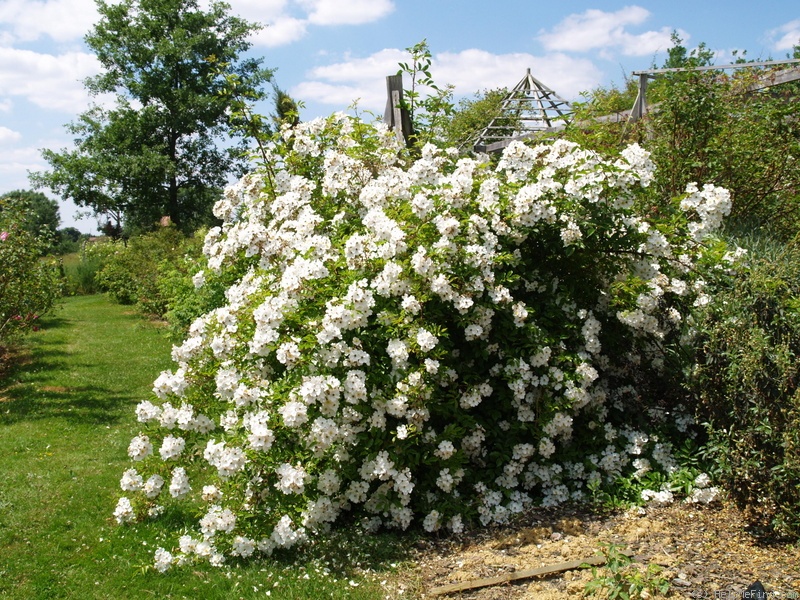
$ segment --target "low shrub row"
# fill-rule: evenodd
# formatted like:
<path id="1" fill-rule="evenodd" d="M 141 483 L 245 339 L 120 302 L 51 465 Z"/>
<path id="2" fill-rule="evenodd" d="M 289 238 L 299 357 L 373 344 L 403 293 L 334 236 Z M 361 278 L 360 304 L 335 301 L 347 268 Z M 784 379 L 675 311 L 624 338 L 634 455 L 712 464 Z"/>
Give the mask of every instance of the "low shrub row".
<path id="1" fill-rule="evenodd" d="M 81 295 L 105 292 L 117 303 L 135 306 L 143 315 L 167 320 L 175 332 L 183 334 L 194 319 L 217 304 L 224 295 L 224 288 L 212 286 L 197 291 L 192 279 L 204 263 L 202 247 L 205 230 L 198 231 L 194 236 L 186 236 L 173 227 L 162 227 L 156 231 L 122 240 L 106 238 L 84 242 L 79 253 L 65 259 L 64 264 L 68 293 Z"/>
<path id="2" fill-rule="evenodd" d="M 24 207 L 13 205 L 6 199 L 0 199 L 2 206 L 0 213 L 0 349 L 13 344 L 28 332 L 36 328 L 39 317 L 53 307 L 61 293 L 61 280 L 57 260 L 43 257 L 50 243 L 46 236 L 33 233 L 26 225 L 28 219 Z"/>

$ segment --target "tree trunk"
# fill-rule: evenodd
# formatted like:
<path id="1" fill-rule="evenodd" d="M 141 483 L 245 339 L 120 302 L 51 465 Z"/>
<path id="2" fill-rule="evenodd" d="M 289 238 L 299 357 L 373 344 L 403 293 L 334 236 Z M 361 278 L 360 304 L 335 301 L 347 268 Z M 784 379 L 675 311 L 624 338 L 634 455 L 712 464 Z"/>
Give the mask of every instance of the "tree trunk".
<path id="1" fill-rule="evenodd" d="M 174 225 L 179 225 L 181 221 L 180 218 L 180 211 L 178 195 L 178 188 L 177 177 L 174 169 L 170 176 L 169 181 L 168 201 L 167 210 L 168 215 Z M 177 168 L 177 136 L 174 132 L 170 132 L 169 137 L 169 157 L 173 167 Z"/>

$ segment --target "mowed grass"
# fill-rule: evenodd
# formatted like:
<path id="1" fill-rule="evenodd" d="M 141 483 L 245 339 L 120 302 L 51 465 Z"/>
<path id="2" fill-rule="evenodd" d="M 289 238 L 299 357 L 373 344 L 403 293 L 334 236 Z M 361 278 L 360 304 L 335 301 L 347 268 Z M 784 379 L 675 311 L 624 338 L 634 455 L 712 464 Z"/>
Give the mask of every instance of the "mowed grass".
<path id="1" fill-rule="evenodd" d="M 130 464 L 125 449 L 138 430 L 133 407 L 148 395 L 156 375 L 171 366 L 169 355 L 171 344 L 161 329 L 99 295 L 70 298 L 29 340 L 25 359 L 0 384 L 0 597 L 12 599 L 88 598 L 276 598 L 287 599 L 324 598 L 359 599 L 386 598 L 388 591 L 380 582 L 392 573 L 392 565 L 403 560 L 405 542 L 390 535 L 365 536 L 355 531 L 343 531 L 296 554 L 240 563 L 232 561 L 219 569 L 203 564 L 158 573 L 151 568 L 155 547 L 172 548 L 183 527 L 193 527 L 199 517 L 174 508 L 157 520 L 119 528 L 111 517 L 119 495 L 119 477 Z"/>

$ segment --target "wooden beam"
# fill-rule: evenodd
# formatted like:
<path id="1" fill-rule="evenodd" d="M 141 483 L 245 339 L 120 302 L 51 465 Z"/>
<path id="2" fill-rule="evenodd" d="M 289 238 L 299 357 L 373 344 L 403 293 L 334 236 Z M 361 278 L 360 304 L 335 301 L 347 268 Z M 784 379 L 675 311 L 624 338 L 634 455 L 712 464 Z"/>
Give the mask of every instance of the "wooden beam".
<path id="1" fill-rule="evenodd" d="M 650 70 L 634 71 L 632 75 L 653 75 L 666 73 L 699 71 L 712 70 L 720 70 L 738 68 L 743 68 L 767 66 L 786 64 L 800 63 L 800 59 L 788 59 L 784 60 L 779 60 L 756 62 L 748 62 L 719 65 L 712 65 L 696 67 L 665 68 Z"/>
<path id="2" fill-rule="evenodd" d="M 478 579 L 454 584 L 450 584 L 432 589 L 430 593 L 434 596 L 438 596 L 510 582 L 542 575 L 547 575 L 580 568 L 584 565 L 591 566 L 603 565 L 606 561 L 606 556 L 597 555 L 586 559 L 576 560 L 558 564 L 508 573 L 498 576 Z M 631 556 L 631 552 L 623 551 L 626 556 Z"/>
<path id="3" fill-rule="evenodd" d="M 630 114 L 630 121 L 634 122 L 642 118 L 647 113 L 646 93 L 648 80 L 648 76 L 644 74 L 639 74 L 639 80 L 638 93 L 632 110 Z"/>
<path id="4" fill-rule="evenodd" d="M 748 87 L 748 91 L 754 91 L 798 80 L 800 80 L 800 67 L 794 67 L 762 75 L 757 82 Z"/>

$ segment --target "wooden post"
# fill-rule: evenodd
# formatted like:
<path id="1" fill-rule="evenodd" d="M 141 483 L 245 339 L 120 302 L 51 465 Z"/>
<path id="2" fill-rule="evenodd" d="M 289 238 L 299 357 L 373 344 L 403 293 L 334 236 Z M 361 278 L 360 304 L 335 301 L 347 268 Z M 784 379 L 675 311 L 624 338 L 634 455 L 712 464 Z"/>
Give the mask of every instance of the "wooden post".
<path id="1" fill-rule="evenodd" d="M 633 107 L 630 117 L 630 121 L 633 122 L 637 121 L 643 117 L 647 112 L 646 95 L 648 75 L 643 73 L 639 75 L 638 94 Z"/>
<path id="2" fill-rule="evenodd" d="M 402 74 L 386 76 L 387 88 L 387 102 L 384 117 L 384 121 L 390 128 L 394 130 L 398 140 L 408 145 L 413 132 L 410 117 L 408 110 L 402 107 L 403 87 Z"/>

